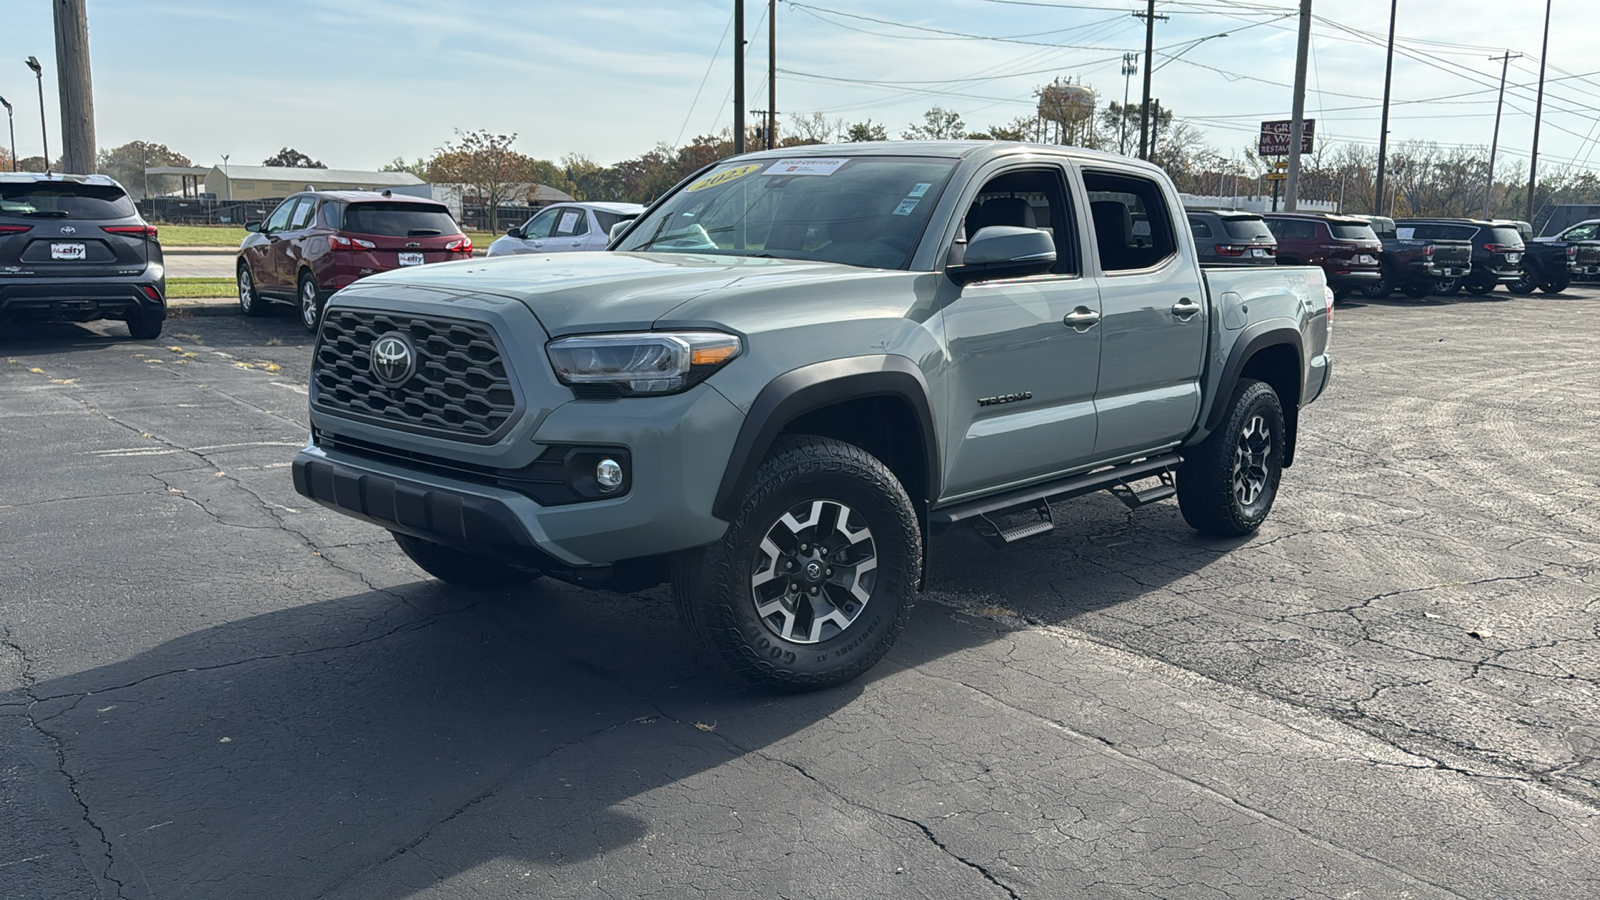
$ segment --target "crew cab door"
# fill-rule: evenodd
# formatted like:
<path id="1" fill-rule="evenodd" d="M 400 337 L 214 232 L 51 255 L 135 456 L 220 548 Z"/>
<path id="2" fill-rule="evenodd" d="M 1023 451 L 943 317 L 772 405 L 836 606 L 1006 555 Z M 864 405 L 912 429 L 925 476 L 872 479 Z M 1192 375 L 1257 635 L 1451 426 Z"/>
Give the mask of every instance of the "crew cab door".
<path id="1" fill-rule="evenodd" d="M 960 208 L 968 210 L 956 233 L 963 239 L 990 225 L 1047 228 L 1054 238 L 1058 259 L 1052 272 L 1034 276 L 966 284 L 944 309 L 943 322 L 950 363 L 943 500 L 1044 478 L 1088 463 L 1094 451 L 1096 428 L 1093 398 L 1101 352 L 1099 293 L 1094 282 L 1083 275 L 1080 221 L 1068 190 L 1065 164 L 1032 163 L 991 169 L 975 180 Z"/>
<path id="2" fill-rule="evenodd" d="M 1161 182 L 1140 170 L 1118 168 L 1112 164 L 1081 169 L 1082 185 L 1094 228 L 1094 254 L 1102 313 L 1100 366 L 1094 402 L 1098 426 L 1094 455 L 1099 462 L 1172 446 L 1193 428 L 1200 409 L 1200 375 L 1204 360 L 1209 308 L 1194 249 L 1175 224 L 1180 207 Z"/>

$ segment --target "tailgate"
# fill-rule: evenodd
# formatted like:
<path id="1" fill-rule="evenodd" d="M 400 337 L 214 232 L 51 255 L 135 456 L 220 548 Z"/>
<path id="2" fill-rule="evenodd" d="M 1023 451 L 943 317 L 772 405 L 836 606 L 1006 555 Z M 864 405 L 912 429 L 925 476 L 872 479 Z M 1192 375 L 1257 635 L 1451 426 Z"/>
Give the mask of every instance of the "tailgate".
<path id="1" fill-rule="evenodd" d="M 1468 241 L 1433 241 L 1435 250 L 1432 260 L 1436 266 L 1464 267 L 1470 264 L 1472 253 L 1472 246 Z"/>

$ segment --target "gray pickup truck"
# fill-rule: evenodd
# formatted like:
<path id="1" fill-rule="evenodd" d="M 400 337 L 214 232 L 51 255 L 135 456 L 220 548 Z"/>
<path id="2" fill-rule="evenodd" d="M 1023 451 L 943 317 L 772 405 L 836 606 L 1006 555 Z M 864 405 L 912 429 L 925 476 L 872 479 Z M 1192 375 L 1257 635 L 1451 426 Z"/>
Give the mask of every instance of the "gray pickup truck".
<path id="1" fill-rule="evenodd" d="M 1205 534 L 1243 536 L 1262 525 L 1293 455 L 1300 410 L 1326 388 L 1332 296 L 1318 267 L 1200 269 L 1177 193 L 1159 168 L 1125 158 L 1067 148 L 991 142 L 897 142 L 793 148 L 724 160 L 686 180 L 615 236 L 609 251 L 442 264 L 369 277 L 330 298 L 313 355 L 310 442 L 293 463 L 296 490 L 327 507 L 390 530 L 405 553 L 428 573 L 453 584 L 514 584 L 541 576 L 630 592 L 669 582 L 687 628 L 733 673 L 759 685 L 796 691 L 847 682 L 881 660 L 905 624 L 922 579 L 930 534 L 968 525 L 999 546 L 1052 529 L 1051 502 L 1106 489 L 1133 508 L 1175 495 L 1185 520 Z"/>

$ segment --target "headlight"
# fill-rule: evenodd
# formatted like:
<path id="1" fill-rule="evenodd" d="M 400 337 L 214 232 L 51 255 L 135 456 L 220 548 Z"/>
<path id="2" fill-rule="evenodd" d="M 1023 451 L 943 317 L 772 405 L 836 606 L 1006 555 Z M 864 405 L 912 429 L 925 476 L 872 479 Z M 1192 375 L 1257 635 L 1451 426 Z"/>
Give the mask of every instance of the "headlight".
<path id="1" fill-rule="evenodd" d="M 552 341 L 546 348 L 557 378 L 567 385 L 615 385 L 625 395 L 652 395 L 669 394 L 686 390 L 738 356 L 741 351 L 741 342 L 737 336 L 716 332 L 644 332 L 565 338 Z"/>

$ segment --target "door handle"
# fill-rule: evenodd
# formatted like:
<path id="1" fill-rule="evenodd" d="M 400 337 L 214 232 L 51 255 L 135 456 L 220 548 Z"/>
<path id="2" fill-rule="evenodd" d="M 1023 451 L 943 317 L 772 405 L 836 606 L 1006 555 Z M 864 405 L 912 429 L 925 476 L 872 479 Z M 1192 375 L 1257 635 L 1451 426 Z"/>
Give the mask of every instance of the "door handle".
<path id="1" fill-rule="evenodd" d="M 1063 316 L 1063 324 L 1081 332 L 1094 325 L 1100 320 L 1101 314 L 1084 306 L 1080 306 Z"/>
<path id="2" fill-rule="evenodd" d="M 1190 298 L 1184 297 L 1179 300 L 1171 309 L 1172 313 L 1181 321 L 1186 321 L 1201 311 L 1201 306 Z"/>

